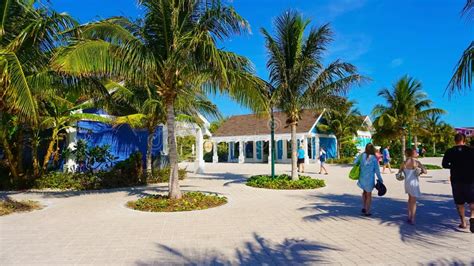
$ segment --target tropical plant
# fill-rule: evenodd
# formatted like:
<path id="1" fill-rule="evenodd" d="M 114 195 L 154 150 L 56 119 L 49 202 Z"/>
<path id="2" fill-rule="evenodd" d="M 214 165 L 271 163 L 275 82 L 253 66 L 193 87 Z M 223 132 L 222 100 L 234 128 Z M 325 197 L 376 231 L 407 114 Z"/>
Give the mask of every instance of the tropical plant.
<path id="1" fill-rule="evenodd" d="M 159 124 L 165 124 L 165 112 L 162 101 L 155 91 L 147 87 L 143 88 L 127 84 L 124 86 L 116 84 L 115 90 L 112 94 L 113 104 L 109 104 L 109 106 L 119 106 L 127 111 L 119 112 L 119 116 L 114 119 L 113 123 L 116 125 L 128 124 L 132 128 L 146 129 L 148 134 L 147 139 L 146 166 L 147 175 L 151 175 L 152 171 L 152 156 L 153 140 L 156 129 Z"/>
<path id="2" fill-rule="evenodd" d="M 110 167 L 117 158 L 110 152 L 110 145 L 94 146 L 89 146 L 85 140 L 79 140 L 73 149 L 66 148 L 64 152 L 64 156 L 67 157 L 73 156 L 75 160 L 79 165 L 78 170 L 80 172 L 84 172 L 93 173 L 95 169 L 99 169 L 103 166 Z"/>
<path id="3" fill-rule="evenodd" d="M 51 132 L 47 149 L 42 162 L 42 172 L 45 173 L 47 169 L 48 165 L 52 158 L 56 162 L 59 160 L 60 144 L 59 142 L 68 129 L 75 128 L 78 121 L 83 120 L 96 121 L 105 123 L 110 122 L 110 119 L 99 115 L 79 112 L 82 109 L 92 105 L 88 103 L 77 104 L 74 99 L 69 100 L 66 98 L 55 97 L 54 99 L 49 99 L 41 102 L 42 108 L 42 114 L 40 117 L 40 122 L 39 127 L 33 127 L 34 136 L 38 136 L 40 132 L 49 129 Z M 37 156 L 34 151 L 32 156 Z M 37 147 L 33 146 L 36 151 Z"/>
<path id="4" fill-rule="evenodd" d="M 471 89 L 474 77 L 474 41 L 469 44 L 469 45 L 465 50 L 462 55 L 457 64 L 453 75 L 448 85 L 447 89 L 450 95 L 451 94 L 457 91 L 461 91 L 464 89 Z M 462 15 L 469 16 L 474 16 L 474 0 L 467 0 L 465 5 L 462 11 Z"/>
<path id="5" fill-rule="evenodd" d="M 304 109 L 309 108 L 319 110 L 332 107 L 340 101 L 339 95 L 347 91 L 351 85 L 360 83 L 364 78 L 358 74 L 356 67 L 351 64 L 337 60 L 326 67 L 323 66 L 323 53 L 328 45 L 332 40 L 332 32 L 328 24 L 318 27 L 312 27 L 306 37 L 305 31 L 310 23 L 309 19 L 305 19 L 297 11 L 289 10 L 278 17 L 274 22 L 275 36 L 271 35 L 266 29 L 260 29 L 266 40 L 266 45 L 268 56 L 267 67 L 269 71 L 269 83 L 274 87 L 275 107 L 286 113 L 288 119 L 286 123 L 291 127 L 292 159 L 292 179 L 298 179 L 296 155 L 297 150 L 296 129 L 300 116 Z"/>
<path id="6" fill-rule="evenodd" d="M 354 101 L 343 100 L 339 107 L 332 110 L 328 111 L 326 115 L 325 124 L 318 125 L 318 129 L 320 129 L 323 131 L 328 131 L 334 134 L 338 140 L 337 145 L 337 159 L 341 158 L 341 154 L 343 150 L 345 144 L 349 144 L 354 142 L 354 136 L 356 136 L 358 130 L 362 129 L 363 125 L 363 120 L 361 117 L 361 113 L 354 107 L 355 103 Z"/>
<path id="7" fill-rule="evenodd" d="M 2 148 L 6 154 L 10 171 L 13 178 L 18 178 L 22 174 L 22 158 L 25 136 L 24 132 L 32 127 L 37 127 L 39 123 L 39 111 L 35 94 L 47 94 L 51 92 L 51 85 L 49 77 L 53 74 L 49 72 L 49 60 L 56 47 L 64 43 L 64 38 L 60 33 L 73 27 L 75 23 L 73 19 L 65 14 L 59 14 L 43 6 L 36 5 L 36 1 L 16 0 L 4 0 L 0 6 L 0 136 Z M 36 144 L 39 139 L 35 139 L 32 144 Z M 16 130 L 12 132 L 12 124 Z"/>
<path id="8" fill-rule="evenodd" d="M 442 121 L 440 116 L 436 114 L 432 114 L 425 119 L 423 125 L 427 132 L 430 132 L 426 136 L 427 141 L 431 144 L 432 148 L 431 154 L 436 155 L 437 153 L 437 144 L 446 144 L 442 146 L 448 146 L 451 139 L 454 134 L 455 130 L 449 125 L 443 121 Z"/>
<path id="9" fill-rule="evenodd" d="M 121 106 L 121 109 L 126 109 L 128 114 L 116 117 L 113 123 L 117 125 L 127 124 L 133 128 L 144 128 L 148 130 L 147 145 L 146 164 L 147 174 L 151 176 L 152 170 L 152 155 L 153 139 L 156 128 L 161 124 L 165 124 L 166 120 L 166 111 L 164 107 L 163 101 L 161 96 L 157 95 L 157 92 L 149 88 L 142 88 L 127 84 L 124 86 L 116 84 L 115 90 L 112 94 L 113 103 L 108 106 L 116 105 Z M 215 105 L 207 99 L 206 95 L 197 94 L 190 98 L 186 95 L 178 95 L 175 105 L 176 116 L 176 120 L 183 123 L 193 123 L 202 126 L 203 122 L 200 116 L 201 114 L 210 117 L 220 118 L 220 114 Z M 125 106 L 128 108 L 123 108 Z"/>
<path id="10" fill-rule="evenodd" d="M 373 110 L 373 115 L 375 116 L 374 125 L 376 128 L 376 138 L 388 138 L 401 137 L 401 154 L 404 154 L 406 147 L 406 138 L 407 132 L 411 133 L 413 129 L 417 128 L 417 122 L 433 114 L 442 114 L 446 112 L 441 109 L 431 107 L 433 103 L 422 90 L 422 84 L 418 81 L 408 76 L 404 76 L 396 82 L 391 90 L 386 88 L 379 91 L 377 94 L 386 100 L 387 105 L 377 104 Z"/>
<path id="11" fill-rule="evenodd" d="M 247 59 L 234 53 L 226 51 L 218 47 L 218 42 L 223 41 L 232 35 L 247 32 L 248 24 L 233 8 L 225 5 L 219 0 L 210 1 L 200 0 L 141 0 L 144 10 L 144 18 L 142 22 L 133 23 L 123 18 L 114 18 L 101 22 L 88 24 L 79 28 L 80 38 L 78 42 L 62 51 L 55 59 L 56 70 L 83 76 L 94 75 L 108 75 L 154 89 L 162 98 L 166 113 L 170 165 L 172 170 L 170 174 L 169 191 L 169 198 L 181 198 L 181 193 L 178 180 L 177 149 L 175 134 L 176 106 L 179 96 L 192 97 L 218 91 L 228 93 L 240 102 L 248 106 L 258 106 L 252 96 L 260 83 L 254 76 L 250 63 Z"/>
<path id="12" fill-rule="evenodd" d="M 38 107 L 34 98 L 32 84 L 45 90 L 50 87 L 45 78 L 48 68 L 49 58 L 58 45 L 64 42 L 61 32 L 69 29 L 75 25 L 75 21 L 66 14 L 60 14 L 43 7 L 35 8 L 35 1 L 19 0 L 5 0 L 0 7 L 0 111 L 20 115 L 23 121 L 27 120 L 34 124 L 38 122 Z"/>

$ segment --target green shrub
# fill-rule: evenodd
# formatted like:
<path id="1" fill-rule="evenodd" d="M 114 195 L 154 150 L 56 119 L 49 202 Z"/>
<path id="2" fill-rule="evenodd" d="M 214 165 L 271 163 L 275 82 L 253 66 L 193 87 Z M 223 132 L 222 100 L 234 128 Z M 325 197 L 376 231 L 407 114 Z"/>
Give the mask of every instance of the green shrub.
<path id="1" fill-rule="evenodd" d="M 142 154 L 139 152 L 134 152 L 126 160 L 119 162 L 113 167 L 111 171 L 107 172 L 98 172 L 101 179 L 101 188 L 110 188 L 125 187 L 145 184 L 145 179 L 143 171 L 143 165 Z"/>
<path id="2" fill-rule="evenodd" d="M 86 172 L 93 173 L 95 169 L 100 169 L 104 165 L 109 168 L 117 158 L 111 153 L 110 149 L 110 145 L 95 146 L 91 146 L 84 140 L 79 140 L 76 144 L 74 150 L 67 148 L 63 151 L 63 156 L 66 158 L 72 156 L 74 156 L 76 163 L 80 166 L 79 169 L 82 172 Z"/>
<path id="3" fill-rule="evenodd" d="M 354 158 L 348 157 L 344 158 L 336 159 L 329 159 L 328 158 L 327 163 L 332 164 L 352 164 L 354 162 Z"/>
<path id="4" fill-rule="evenodd" d="M 156 183 L 162 183 L 169 182 L 170 172 L 170 167 L 166 167 L 161 169 L 153 170 L 152 176 L 150 176 L 146 178 L 146 182 L 149 184 Z M 183 180 L 187 177 L 187 173 L 186 169 L 178 169 L 178 174 L 179 180 Z"/>
<path id="5" fill-rule="evenodd" d="M 292 180 L 290 176 L 285 174 L 276 176 L 273 180 L 270 175 L 259 175 L 253 176 L 248 179 L 246 184 L 253 187 L 275 189 L 313 189 L 322 187 L 326 186 L 324 180 L 317 179 L 313 179 L 308 176 L 299 176 L 299 180 Z"/>
<path id="6" fill-rule="evenodd" d="M 424 157 L 443 157 L 444 155 L 444 153 L 436 152 L 438 153 L 434 154 L 431 152 L 426 152 L 428 153 L 424 154 Z"/>
<path id="7" fill-rule="evenodd" d="M 353 157 L 358 154 L 358 151 L 356 143 L 353 141 L 349 141 L 351 142 L 348 142 L 343 145 L 342 144 L 341 156 L 344 158 L 349 158 Z"/>
<path id="8" fill-rule="evenodd" d="M 424 167 L 425 165 L 426 169 L 431 170 L 438 170 L 443 169 L 441 166 L 429 164 L 423 164 Z"/>
<path id="9" fill-rule="evenodd" d="M 133 201 L 129 201 L 127 204 L 128 207 L 136 210 L 154 212 L 172 212 L 183 211 L 200 210 L 218 206 L 222 205 L 227 203 L 227 198 L 222 196 L 206 194 L 201 192 L 187 192 L 183 194 L 182 199 L 170 199 L 163 195 L 157 195 L 144 197 L 140 199 Z"/>
<path id="10" fill-rule="evenodd" d="M 43 189 L 49 188 L 50 189 L 73 190 L 91 190 L 98 189 L 102 188 L 101 179 L 96 174 L 84 173 L 78 173 L 56 172 L 51 172 L 35 180 L 34 188 Z"/>

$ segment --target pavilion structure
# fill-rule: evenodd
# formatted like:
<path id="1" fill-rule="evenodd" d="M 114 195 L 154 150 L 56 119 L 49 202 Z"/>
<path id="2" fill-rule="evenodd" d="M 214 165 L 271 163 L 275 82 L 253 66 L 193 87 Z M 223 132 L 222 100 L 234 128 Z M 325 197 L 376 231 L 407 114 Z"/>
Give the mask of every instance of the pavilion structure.
<path id="1" fill-rule="evenodd" d="M 213 163 L 218 163 L 217 149 L 217 145 L 222 142 L 228 143 L 228 162 L 243 163 L 271 163 L 270 153 L 271 147 L 270 135 L 271 123 L 269 118 L 253 114 L 245 115 L 232 116 L 214 133 L 211 139 L 213 146 Z M 297 126 L 296 134 L 298 146 L 302 146 L 305 151 L 305 164 L 317 162 L 321 146 L 325 149 L 329 158 L 335 158 L 337 154 L 337 139 L 333 134 L 324 132 L 319 132 L 317 126 L 322 118 L 324 111 L 320 113 L 315 113 L 308 110 L 303 111 Z M 291 127 L 286 123 L 287 119 L 286 114 L 282 112 L 274 112 L 275 129 L 276 163 L 286 163 L 291 162 Z"/>

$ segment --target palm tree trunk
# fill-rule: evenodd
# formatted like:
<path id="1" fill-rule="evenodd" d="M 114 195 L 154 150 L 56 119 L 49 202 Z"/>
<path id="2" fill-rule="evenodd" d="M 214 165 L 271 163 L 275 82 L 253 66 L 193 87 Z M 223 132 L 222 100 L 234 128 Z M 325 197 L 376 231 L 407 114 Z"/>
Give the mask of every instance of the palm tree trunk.
<path id="1" fill-rule="evenodd" d="M 405 153 L 406 147 L 406 137 L 404 133 L 402 135 L 402 149 L 401 147 L 402 151 L 401 152 L 403 160 L 404 162 L 406 159 Z"/>
<path id="2" fill-rule="evenodd" d="M 152 172 L 152 152 L 154 133 L 154 129 L 150 129 L 148 132 L 147 143 L 146 165 L 146 168 L 147 176 L 151 176 Z"/>
<path id="3" fill-rule="evenodd" d="M 339 140 L 337 143 L 337 159 L 340 159 L 341 157 L 341 146 Z"/>
<path id="4" fill-rule="evenodd" d="M 296 122 L 293 122 L 291 125 L 291 144 L 292 148 L 291 157 L 291 174 L 292 180 L 298 180 L 299 178 L 297 170 L 297 147 L 296 130 L 296 126 L 297 128 Z"/>
<path id="5" fill-rule="evenodd" d="M 54 149 L 55 140 L 57 136 L 57 130 L 55 129 L 54 128 L 51 137 L 51 139 L 48 146 L 45 156 L 44 156 L 42 168 L 42 169 L 44 173 L 47 169 L 47 167 Z"/>
<path id="6" fill-rule="evenodd" d="M 23 173 L 23 161 L 24 143 L 24 133 L 22 129 L 20 128 L 18 132 L 17 145 L 17 169 L 18 173 Z"/>
<path id="7" fill-rule="evenodd" d="M 40 167 L 38 159 L 38 150 L 39 142 L 38 144 L 37 140 L 34 140 L 32 144 L 32 158 L 33 170 L 33 174 L 35 178 L 39 177 L 39 173 Z"/>
<path id="8" fill-rule="evenodd" d="M 4 134 L 0 134 L 3 148 L 3 152 L 4 151 L 8 161 L 8 166 L 9 166 L 12 177 L 12 178 L 17 180 L 19 176 L 18 173 L 15 162 L 15 158 L 13 154 L 9 143 L 6 137 Z"/>
<path id="9" fill-rule="evenodd" d="M 436 152 L 436 143 L 437 142 L 433 141 L 433 156 L 435 156 Z"/>
<path id="10" fill-rule="evenodd" d="M 418 146 L 417 141 L 418 143 L 417 139 L 417 135 L 414 135 L 414 144 L 415 150 L 419 151 L 418 150 Z"/>
<path id="11" fill-rule="evenodd" d="M 183 196 L 180 190 L 178 175 L 177 149 L 175 133 L 175 118 L 174 107 L 172 102 L 167 104 L 167 118 L 168 140 L 169 157 L 170 167 L 169 192 L 169 198 L 174 199 L 179 199 Z"/>

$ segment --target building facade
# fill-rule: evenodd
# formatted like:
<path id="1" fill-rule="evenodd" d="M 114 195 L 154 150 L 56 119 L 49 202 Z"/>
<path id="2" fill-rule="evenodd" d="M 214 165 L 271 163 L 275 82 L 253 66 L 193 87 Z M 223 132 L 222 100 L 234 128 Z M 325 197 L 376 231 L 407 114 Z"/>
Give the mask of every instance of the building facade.
<path id="1" fill-rule="evenodd" d="M 225 142 L 228 146 L 228 162 L 243 163 L 269 163 L 271 160 L 270 154 L 271 146 L 270 135 L 271 123 L 269 118 L 258 116 L 254 114 L 246 115 L 232 116 L 214 133 L 211 139 L 213 146 L 213 162 L 218 163 L 217 148 L 218 143 Z M 317 114 L 308 111 L 304 111 L 298 124 L 296 134 L 298 146 L 302 146 L 305 151 L 305 163 L 313 163 L 317 162 L 321 147 L 326 151 L 328 159 L 337 157 L 337 139 L 333 134 L 318 132 L 317 125 L 321 119 L 324 112 Z M 283 112 L 274 112 L 275 128 L 276 163 L 287 163 L 291 162 L 291 128 L 286 124 L 287 118 Z"/>

